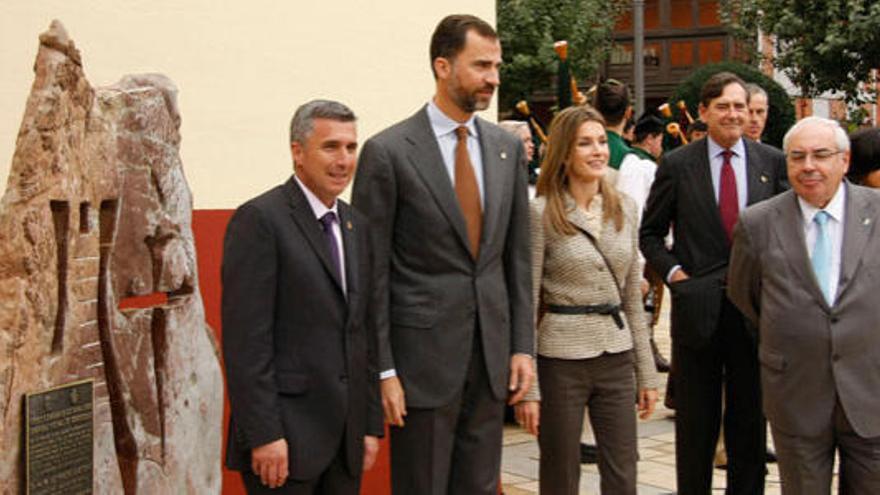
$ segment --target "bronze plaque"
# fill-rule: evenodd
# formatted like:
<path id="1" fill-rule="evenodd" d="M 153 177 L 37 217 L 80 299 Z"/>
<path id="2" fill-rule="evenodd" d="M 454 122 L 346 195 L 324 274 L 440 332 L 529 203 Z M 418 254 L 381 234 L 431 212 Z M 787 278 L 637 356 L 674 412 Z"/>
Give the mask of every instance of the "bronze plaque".
<path id="1" fill-rule="evenodd" d="M 25 431 L 26 478 L 27 494 L 92 494 L 93 481 L 93 383 L 91 379 L 72 383 L 41 392 L 26 394 L 25 405 L 26 426 Z"/>

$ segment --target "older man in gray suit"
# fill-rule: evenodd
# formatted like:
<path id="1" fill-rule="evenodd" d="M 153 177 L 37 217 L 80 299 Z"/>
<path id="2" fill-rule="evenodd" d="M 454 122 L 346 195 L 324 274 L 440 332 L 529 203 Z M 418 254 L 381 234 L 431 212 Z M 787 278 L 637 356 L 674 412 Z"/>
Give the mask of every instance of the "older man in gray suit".
<path id="1" fill-rule="evenodd" d="M 386 419 L 391 425 L 392 488 L 395 494 L 495 494 L 499 474 L 504 400 L 518 401 L 531 383 L 533 342 L 526 168 L 523 145 L 517 138 L 472 114 L 487 107 L 499 82 L 500 44 L 493 27 L 473 16 L 455 14 L 440 21 L 431 40 L 431 58 L 437 89 L 433 100 L 414 115 L 371 138 L 362 149 L 352 202 L 369 217 L 375 258 L 373 316 L 379 337 L 382 400 Z"/>
<path id="2" fill-rule="evenodd" d="M 880 494 L 880 339 L 880 256 L 880 236 L 876 226 L 880 209 L 878 192 L 842 181 L 849 164 L 849 140 L 837 122 L 811 116 L 797 123 L 783 138 L 792 190 L 744 211 L 736 229 L 728 280 L 729 297 L 758 329 L 764 409 L 772 429 L 777 450 L 784 494 L 829 494 L 835 451 L 840 454 L 840 494 Z"/>

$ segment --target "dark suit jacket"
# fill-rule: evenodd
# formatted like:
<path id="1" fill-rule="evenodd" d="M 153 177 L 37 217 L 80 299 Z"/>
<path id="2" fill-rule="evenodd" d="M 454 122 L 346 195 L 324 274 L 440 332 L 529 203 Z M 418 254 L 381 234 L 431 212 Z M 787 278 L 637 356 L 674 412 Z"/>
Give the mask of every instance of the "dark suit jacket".
<path id="1" fill-rule="evenodd" d="M 242 205 L 233 215 L 226 232 L 222 270 L 223 294 L 222 308 L 223 348 L 231 411 L 226 465 L 236 470 L 250 470 L 250 449 L 284 437 L 288 441 L 291 478 L 314 479 L 331 463 L 343 439 L 348 468 L 353 476 L 361 473 L 364 434 L 381 436 L 383 429 L 375 357 L 375 337 L 366 324 L 370 289 L 369 248 L 365 221 L 357 212 L 339 200 L 339 213 L 346 267 L 347 298 L 334 271 L 323 231 L 300 187 L 291 179 Z"/>
<path id="2" fill-rule="evenodd" d="M 640 230 L 640 247 L 649 265 L 664 278 L 674 266 L 680 265 L 692 279 L 670 285 L 673 301 L 672 334 L 678 344 L 699 347 L 708 342 L 716 328 L 723 296 L 723 283 L 730 252 L 728 242 L 722 224 L 712 182 L 708 152 L 708 139 L 702 139 L 664 155 L 648 198 Z M 783 154 L 778 149 L 745 139 L 748 205 L 767 199 L 787 189 L 786 168 Z M 673 229 L 673 245 L 670 250 L 664 242 L 669 228 Z"/>
<path id="3" fill-rule="evenodd" d="M 830 308 L 815 279 L 805 242 L 802 214 L 793 191 L 746 210 L 736 229 L 730 269 L 728 292 L 730 298 L 748 319 L 758 326 L 764 410 L 773 427 L 790 435 L 811 436 L 832 424 L 835 402 L 839 400 L 854 431 L 864 437 L 880 436 L 880 308 L 877 301 L 880 290 L 880 235 L 876 226 L 880 218 L 880 194 L 875 190 L 847 184 L 840 279 L 835 301 Z"/>
<path id="4" fill-rule="evenodd" d="M 474 260 L 469 252 L 465 222 L 424 108 L 411 117 L 383 131 L 366 142 L 361 153 L 353 191 L 353 203 L 369 217 L 374 258 L 374 320 L 379 340 L 380 370 L 395 368 L 402 382 L 409 406 L 429 408 L 446 404 L 463 387 L 475 330 L 479 323 L 486 366 L 495 397 L 505 398 L 511 353 L 533 353 L 527 186 L 527 173 L 522 145 L 511 135 L 478 117 L 476 124 L 481 144 L 485 189 L 482 236 L 478 259 Z"/>

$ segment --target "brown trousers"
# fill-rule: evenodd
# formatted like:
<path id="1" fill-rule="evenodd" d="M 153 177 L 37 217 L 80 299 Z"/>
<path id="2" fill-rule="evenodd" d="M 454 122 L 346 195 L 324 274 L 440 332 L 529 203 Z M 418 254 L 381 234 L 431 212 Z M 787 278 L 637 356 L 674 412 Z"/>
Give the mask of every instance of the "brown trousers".
<path id="1" fill-rule="evenodd" d="M 634 401 L 636 396 L 633 357 L 631 351 L 602 355 L 594 358 L 579 360 L 556 359 L 538 356 L 541 396 L 539 441 L 540 451 L 540 491 L 547 494 L 562 495 L 579 493 L 580 467 L 580 439 L 585 405 L 596 437 L 602 494 L 636 495 L 637 432 Z"/>

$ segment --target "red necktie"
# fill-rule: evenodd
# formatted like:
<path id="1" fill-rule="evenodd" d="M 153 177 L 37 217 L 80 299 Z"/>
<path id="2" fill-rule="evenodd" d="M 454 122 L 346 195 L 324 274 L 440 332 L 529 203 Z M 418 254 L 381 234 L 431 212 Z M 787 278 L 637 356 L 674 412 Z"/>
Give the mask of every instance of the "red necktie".
<path id="1" fill-rule="evenodd" d="M 482 216 L 479 190 L 474 170 L 468 153 L 467 144 L 468 128 L 460 125 L 456 130 L 458 141 L 455 150 L 455 180 L 454 188 L 466 223 L 468 238 L 473 258 L 478 257 L 482 224 Z"/>
<path id="2" fill-rule="evenodd" d="M 739 208 L 736 179 L 731 162 L 732 150 L 726 149 L 722 152 L 723 160 L 720 177 L 719 198 L 719 210 L 722 223 L 729 243 L 732 239 L 733 229 L 738 219 Z"/>

